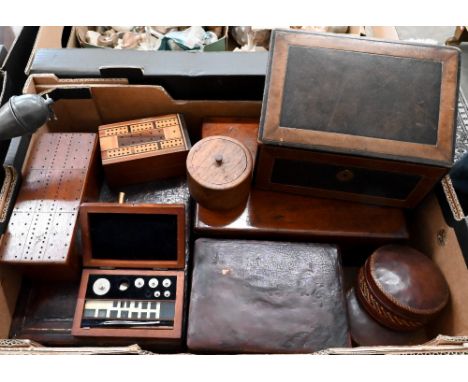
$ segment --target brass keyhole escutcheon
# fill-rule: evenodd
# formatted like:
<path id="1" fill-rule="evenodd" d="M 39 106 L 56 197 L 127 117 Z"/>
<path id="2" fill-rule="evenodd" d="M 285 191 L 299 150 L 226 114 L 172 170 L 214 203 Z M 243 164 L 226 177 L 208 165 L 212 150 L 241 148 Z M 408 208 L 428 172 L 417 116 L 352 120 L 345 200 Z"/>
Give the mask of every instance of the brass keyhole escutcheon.
<path id="1" fill-rule="evenodd" d="M 354 177 L 354 173 L 350 170 L 346 169 L 339 171 L 336 175 L 336 179 L 341 182 L 347 182 L 351 181 Z"/>

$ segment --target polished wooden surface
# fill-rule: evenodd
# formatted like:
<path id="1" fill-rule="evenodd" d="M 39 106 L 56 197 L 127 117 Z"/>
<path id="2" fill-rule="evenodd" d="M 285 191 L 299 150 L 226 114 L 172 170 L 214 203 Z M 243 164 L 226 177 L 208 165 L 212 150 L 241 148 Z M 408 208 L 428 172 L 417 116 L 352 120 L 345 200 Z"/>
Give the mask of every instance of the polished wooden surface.
<path id="1" fill-rule="evenodd" d="M 207 118 L 203 120 L 202 131 L 202 139 L 210 136 L 221 135 L 230 137 L 238 140 L 244 144 L 248 148 L 251 153 L 254 164 L 256 159 L 258 145 L 257 140 L 259 125 L 259 119 L 243 118 L 214 117 L 212 118 Z"/>
<path id="2" fill-rule="evenodd" d="M 208 236 L 251 237 L 260 238 L 294 238 L 313 241 L 320 240 L 336 242 L 386 242 L 408 239 L 409 235 L 403 211 L 399 209 L 367 205 L 328 199 L 307 197 L 253 189 L 246 206 L 238 209 L 226 212 L 211 211 L 198 205 L 195 214 L 194 229 L 199 235 Z"/>
<path id="3" fill-rule="evenodd" d="M 409 236 L 404 214 L 400 209 L 366 205 L 343 201 L 320 198 L 315 198 L 260 190 L 252 188 L 247 204 L 231 210 L 220 212 L 209 210 L 200 205 L 196 206 L 194 225 L 195 233 L 204 236 L 214 236 L 264 238 L 315 240 L 349 242 L 388 242 L 394 240 L 406 240 Z M 258 121 L 250 119 L 226 118 L 214 118 L 205 120 L 201 135 L 206 138 L 212 135 L 224 135 L 236 138 L 249 148 L 254 158 L 257 152 Z M 262 171 L 261 167 L 256 171 Z"/>
<path id="4" fill-rule="evenodd" d="M 83 133 L 47 133 L 39 136 L 31 145 L 24 171 L 24 178 L 7 230 L 2 239 L 0 258 L 2 262 L 21 266 L 37 276 L 62 278 L 70 276 L 76 268 L 78 259 L 75 255 L 75 234 L 80 202 L 97 196 L 98 173 L 96 166 L 96 155 L 97 139 L 96 134 Z M 41 269 L 35 272 L 37 265 Z"/>

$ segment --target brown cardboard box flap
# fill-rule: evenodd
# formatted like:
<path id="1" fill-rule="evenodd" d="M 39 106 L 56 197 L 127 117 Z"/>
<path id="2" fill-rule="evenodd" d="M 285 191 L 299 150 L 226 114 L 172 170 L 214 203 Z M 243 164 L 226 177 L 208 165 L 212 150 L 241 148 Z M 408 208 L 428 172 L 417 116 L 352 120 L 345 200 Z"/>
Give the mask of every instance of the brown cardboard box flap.
<path id="1" fill-rule="evenodd" d="M 439 335 L 434 339 L 422 345 L 406 346 L 378 346 L 366 347 L 344 348 L 331 348 L 315 353 L 318 355 L 391 355 L 389 354 L 398 355 L 456 355 L 468 354 L 468 337 L 454 337 Z"/>
<path id="2" fill-rule="evenodd" d="M 28 340 L 22 340 L 0 339 L 0 355 L 80 355 L 148 355 L 153 353 L 141 349 L 138 345 L 134 345 L 119 347 L 46 347 L 34 341 Z"/>
<path id="3" fill-rule="evenodd" d="M 87 79 L 83 80 L 61 79 L 52 74 L 31 75 L 23 88 L 25 93 L 48 94 L 53 98 L 58 98 L 53 107 L 58 120 L 47 123 L 51 131 L 97 132 L 98 126 L 105 124 L 166 114 L 180 113 L 184 115 L 188 131 L 192 138 L 199 138 L 203 118 L 207 116 L 238 117 L 248 117 L 257 118 L 260 113 L 261 101 L 234 101 L 206 100 L 190 101 L 173 99 L 162 86 L 142 85 L 129 85 L 126 79 Z"/>

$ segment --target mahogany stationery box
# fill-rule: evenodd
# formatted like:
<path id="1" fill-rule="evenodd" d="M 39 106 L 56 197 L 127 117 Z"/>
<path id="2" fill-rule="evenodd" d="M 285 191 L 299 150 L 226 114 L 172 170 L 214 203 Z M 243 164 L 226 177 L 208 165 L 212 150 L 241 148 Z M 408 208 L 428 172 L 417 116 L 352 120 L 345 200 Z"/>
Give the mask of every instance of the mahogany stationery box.
<path id="1" fill-rule="evenodd" d="M 341 244 L 384 243 L 407 240 L 409 235 L 403 209 L 364 204 L 346 201 L 320 198 L 253 189 L 246 204 L 228 211 L 210 209 L 197 203 L 195 208 L 194 231 L 202 236 L 271 239 L 330 241 Z M 258 120 L 235 118 L 208 118 L 203 121 L 202 138 L 214 136 L 226 136 L 236 139 L 249 149 L 255 162 L 257 152 Z"/>
<path id="2" fill-rule="evenodd" d="M 80 211 L 83 245 L 83 263 L 86 268 L 83 271 L 72 330 L 73 335 L 82 337 L 145 338 L 180 341 L 182 336 L 184 289 L 185 243 L 185 207 L 181 204 L 138 204 L 88 203 L 81 206 Z"/>
<path id="3" fill-rule="evenodd" d="M 451 47 L 376 40 L 306 32 L 277 30 L 272 32 L 270 53 L 259 134 L 260 147 L 256 173 L 256 186 L 265 189 L 407 208 L 415 207 L 450 168 L 453 161 L 460 54 L 458 49 Z"/>
<path id="4" fill-rule="evenodd" d="M 44 133 L 39 135 L 32 141 L 24 169 L 23 181 L 7 229 L 1 240 L 0 255 L 0 262 L 22 267 L 20 268 L 30 276 L 46 278 L 69 278 L 78 275 L 79 270 L 75 244 L 75 237 L 79 207 L 81 202 L 96 199 L 99 192 L 97 181 L 97 157 L 95 153 L 97 146 L 97 135 L 89 133 Z"/>
<path id="5" fill-rule="evenodd" d="M 120 186 L 185 175 L 185 161 L 189 150 L 191 146 L 189 137 L 181 114 L 173 114 L 149 118 L 129 121 L 99 126 L 99 137 L 101 149 L 101 156 L 107 182 L 112 187 Z"/>

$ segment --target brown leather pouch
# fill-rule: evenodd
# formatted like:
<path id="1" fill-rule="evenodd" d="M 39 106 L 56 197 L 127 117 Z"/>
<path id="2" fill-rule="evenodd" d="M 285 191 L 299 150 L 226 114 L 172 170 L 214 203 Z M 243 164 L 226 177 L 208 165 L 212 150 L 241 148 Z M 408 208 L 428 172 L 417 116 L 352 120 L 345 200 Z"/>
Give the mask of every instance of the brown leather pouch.
<path id="1" fill-rule="evenodd" d="M 194 269 L 191 293 L 187 342 L 189 349 L 196 352 L 265 353 L 307 353 L 328 347 L 349 346 L 350 341 L 342 281 L 342 270 L 337 248 L 331 245 L 319 244 L 232 240 L 199 239 L 195 242 Z"/>

